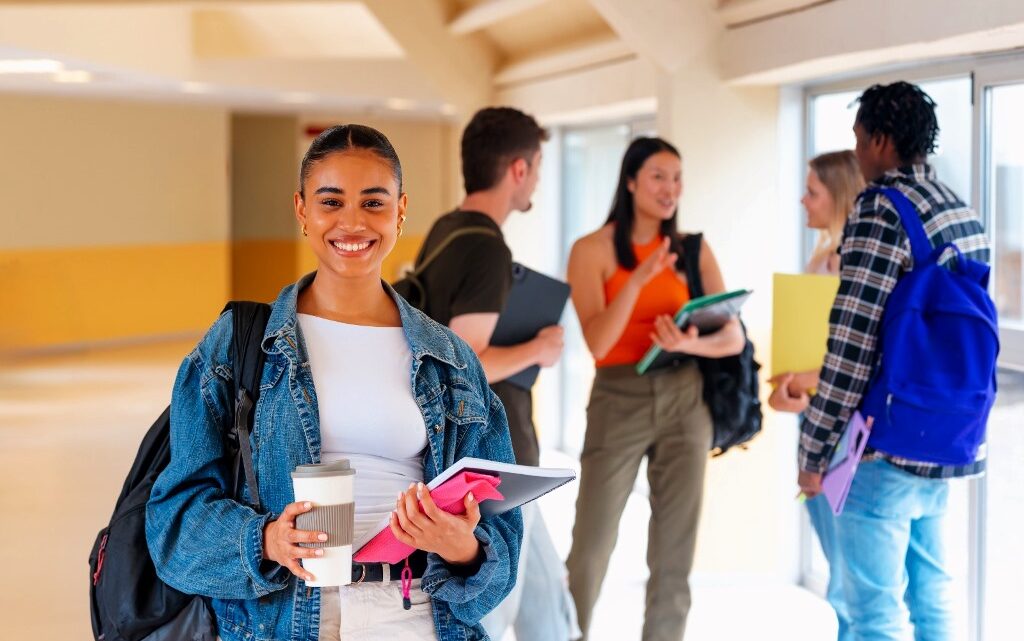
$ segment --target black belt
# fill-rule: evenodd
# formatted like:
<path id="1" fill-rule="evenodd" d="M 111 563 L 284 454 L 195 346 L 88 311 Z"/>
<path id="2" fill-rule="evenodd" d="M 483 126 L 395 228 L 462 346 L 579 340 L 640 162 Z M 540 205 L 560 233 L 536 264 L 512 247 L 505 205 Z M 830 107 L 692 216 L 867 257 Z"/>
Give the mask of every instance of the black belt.
<path id="1" fill-rule="evenodd" d="M 366 563 L 352 562 L 352 583 L 375 582 L 380 582 L 384 581 L 385 565 L 389 567 L 389 581 L 401 581 L 401 573 L 405 566 L 405 561 L 396 564 L 380 563 Z M 408 557 L 408 562 L 414 579 L 420 578 L 424 575 L 427 565 L 427 553 L 421 550 L 417 550 Z"/>

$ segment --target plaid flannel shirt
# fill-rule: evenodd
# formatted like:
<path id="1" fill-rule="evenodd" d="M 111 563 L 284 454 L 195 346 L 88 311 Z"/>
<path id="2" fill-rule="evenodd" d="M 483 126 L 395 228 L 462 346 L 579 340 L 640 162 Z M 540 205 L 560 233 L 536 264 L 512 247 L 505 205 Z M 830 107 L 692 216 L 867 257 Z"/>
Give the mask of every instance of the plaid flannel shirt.
<path id="1" fill-rule="evenodd" d="M 828 350 L 821 372 L 817 392 L 802 419 L 798 461 L 801 471 L 823 473 L 851 415 L 860 405 L 864 392 L 878 365 L 877 345 L 881 321 L 888 297 L 903 273 L 912 269 L 913 257 L 897 211 L 888 200 L 876 194 L 861 194 L 846 226 L 840 249 L 841 259 L 840 287 L 831 312 Z M 926 164 L 916 164 L 887 172 L 868 187 L 893 187 L 901 191 L 915 205 L 933 246 L 953 241 L 968 258 L 989 262 L 989 244 L 979 217 L 945 185 L 937 181 L 934 170 Z M 975 463 L 961 466 L 945 466 L 895 457 L 868 448 L 863 460 L 883 459 L 914 475 L 930 478 L 964 477 L 983 473 L 985 463 L 985 449 L 983 445 Z M 952 253 L 947 252 L 942 261 L 948 260 Z"/>

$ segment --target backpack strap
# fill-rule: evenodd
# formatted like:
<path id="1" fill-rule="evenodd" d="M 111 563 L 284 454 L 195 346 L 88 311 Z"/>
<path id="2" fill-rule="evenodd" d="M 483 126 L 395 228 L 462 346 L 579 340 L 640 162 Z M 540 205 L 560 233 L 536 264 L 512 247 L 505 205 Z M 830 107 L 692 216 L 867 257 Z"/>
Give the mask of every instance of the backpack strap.
<path id="1" fill-rule="evenodd" d="M 685 273 L 691 298 L 697 298 L 704 295 L 702 279 L 700 269 L 700 253 L 703 236 L 702 232 L 688 235 L 682 239 L 683 260 L 685 268 Z"/>
<path id="2" fill-rule="evenodd" d="M 499 235 L 493 230 L 486 227 L 465 227 L 448 234 L 445 238 L 433 251 L 414 267 L 410 274 L 414 276 L 418 276 L 424 272 L 430 264 L 436 260 L 455 240 L 461 237 L 472 235 L 485 235 L 496 237 Z"/>
<path id="3" fill-rule="evenodd" d="M 865 193 L 882 195 L 891 202 L 899 214 L 901 222 L 910 242 L 913 257 L 916 265 L 921 265 L 927 263 L 932 253 L 932 246 L 916 208 L 913 204 L 899 189 L 890 188 L 871 188 Z"/>
<path id="4" fill-rule="evenodd" d="M 230 301 L 223 310 L 232 312 L 233 335 L 231 351 L 235 404 L 233 425 L 229 428 L 228 441 L 237 444 L 245 479 L 253 506 L 258 513 L 261 509 L 261 505 L 250 445 L 250 435 L 253 423 L 252 411 L 258 399 L 262 372 L 266 354 L 262 348 L 262 342 L 271 311 L 271 305 L 246 301 Z M 240 495 L 237 478 L 233 484 L 236 497 Z"/>

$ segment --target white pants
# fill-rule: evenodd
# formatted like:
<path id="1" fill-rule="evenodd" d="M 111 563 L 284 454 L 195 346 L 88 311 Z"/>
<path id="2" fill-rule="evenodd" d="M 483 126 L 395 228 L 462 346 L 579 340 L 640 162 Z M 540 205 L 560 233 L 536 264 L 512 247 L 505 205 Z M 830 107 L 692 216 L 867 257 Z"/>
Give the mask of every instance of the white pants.
<path id="1" fill-rule="evenodd" d="M 493 641 L 502 641 L 509 627 L 514 627 L 516 638 L 521 641 L 567 641 L 581 638 L 573 599 L 567 588 L 566 569 L 554 546 L 540 511 L 536 503 L 529 503 L 523 506 L 524 535 L 520 553 L 516 584 L 510 594 L 493 610 L 484 617 L 481 623 Z"/>
<path id="2" fill-rule="evenodd" d="M 430 596 L 420 590 L 420 579 L 414 579 L 410 593 L 412 608 L 408 610 L 403 609 L 400 579 L 385 583 L 375 582 L 321 589 L 321 605 L 319 641 L 377 641 L 385 639 L 389 641 L 436 641 Z"/>

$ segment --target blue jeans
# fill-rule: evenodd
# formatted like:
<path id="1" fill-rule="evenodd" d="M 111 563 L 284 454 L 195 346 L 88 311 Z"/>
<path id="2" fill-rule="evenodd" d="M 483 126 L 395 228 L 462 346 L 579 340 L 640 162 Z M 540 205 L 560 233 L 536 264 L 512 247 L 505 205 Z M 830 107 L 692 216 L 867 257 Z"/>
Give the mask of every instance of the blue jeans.
<path id="1" fill-rule="evenodd" d="M 836 525 L 836 518 L 824 495 L 819 495 L 805 503 L 813 527 L 829 565 L 829 578 L 826 598 L 836 612 L 838 623 L 838 641 L 853 641 L 848 610 L 843 592 L 843 567 Z"/>
<path id="2" fill-rule="evenodd" d="M 843 571 L 843 586 L 854 638 L 858 641 L 894 641 L 908 638 L 908 611 L 915 641 L 949 641 L 952 637 L 950 610 L 950 577 L 945 568 L 942 534 L 942 521 L 946 511 L 949 485 L 947 481 L 922 478 L 903 471 L 883 461 L 861 463 L 854 480 L 843 512 L 837 519 L 837 537 L 841 551 Z"/>

